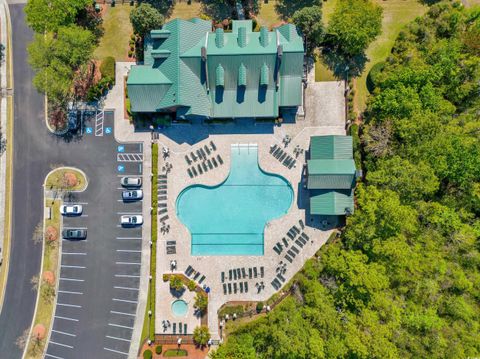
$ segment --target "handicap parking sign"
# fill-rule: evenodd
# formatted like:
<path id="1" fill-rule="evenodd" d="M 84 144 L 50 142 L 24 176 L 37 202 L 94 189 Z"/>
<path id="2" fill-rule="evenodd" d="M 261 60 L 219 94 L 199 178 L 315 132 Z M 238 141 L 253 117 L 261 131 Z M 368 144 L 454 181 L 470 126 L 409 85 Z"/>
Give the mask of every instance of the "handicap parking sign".
<path id="1" fill-rule="evenodd" d="M 112 128 L 110 127 L 106 127 L 105 130 L 106 135 L 107 134 L 111 134 L 112 132 Z"/>
<path id="2" fill-rule="evenodd" d="M 124 152 L 125 148 L 124 145 L 118 145 L 117 147 L 117 151 L 120 152 Z"/>
<path id="3" fill-rule="evenodd" d="M 122 165 L 118 165 L 117 168 L 118 172 L 123 172 L 125 171 L 125 167 Z"/>
<path id="4" fill-rule="evenodd" d="M 92 134 L 93 132 L 93 128 L 91 127 L 86 127 L 85 132 L 87 134 Z"/>

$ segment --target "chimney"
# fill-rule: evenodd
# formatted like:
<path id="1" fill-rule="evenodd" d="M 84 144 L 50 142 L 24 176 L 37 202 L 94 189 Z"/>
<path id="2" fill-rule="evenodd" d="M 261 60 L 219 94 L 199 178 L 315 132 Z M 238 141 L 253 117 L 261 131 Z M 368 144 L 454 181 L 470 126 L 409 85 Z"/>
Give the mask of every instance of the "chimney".
<path id="1" fill-rule="evenodd" d="M 222 48 L 224 45 L 224 30 L 221 28 L 217 28 L 215 32 L 216 34 L 215 42 L 217 47 L 218 48 Z"/>
<path id="2" fill-rule="evenodd" d="M 238 30 L 238 36 L 237 40 L 238 42 L 238 46 L 242 48 L 246 46 L 247 42 L 247 40 L 246 27 L 240 27 Z"/>
<path id="3" fill-rule="evenodd" d="M 268 29 L 266 26 L 262 26 L 260 30 L 260 43 L 262 47 L 267 47 L 269 43 L 269 38 Z"/>

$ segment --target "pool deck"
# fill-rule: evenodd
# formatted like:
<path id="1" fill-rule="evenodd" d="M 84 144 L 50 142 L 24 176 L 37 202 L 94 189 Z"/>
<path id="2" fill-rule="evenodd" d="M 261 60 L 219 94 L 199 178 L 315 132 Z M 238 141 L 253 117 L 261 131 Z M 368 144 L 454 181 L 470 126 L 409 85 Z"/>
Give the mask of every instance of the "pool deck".
<path id="1" fill-rule="evenodd" d="M 183 273 L 189 265 L 206 277 L 203 283 L 210 287 L 208 325 L 213 339 L 220 339 L 219 323 L 217 315 L 218 309 L 225 303 L 231 301 L 265 301 L 278 291 L 271 285 L 280 261 L 286 262 L 285 283 L 289 281 L 328 239 L 335 227 L 335 223 L 329 223 L 325 228 L 320 219 L 311 220 L 306 211 L 308 204 L 301 182 L 305 155 L 311 135 L 345 135 L 345 117 L 344 84 L 340 82 L 313 82 L 313 70 L 309 75 L 309 81 L 305 98 L 305 118 L 295 121 L 286 121 L 279 126 L 272 123 L 241 122 L 217 125 L 173 125 L 161 131 L 156 141 L 161 147 L 168 147 L 170 155 L 164 159 L 160 155 L 159 162 L 160 174 L 168 161 L 172 167 L 167 176 L 167 200 L 159 203 L 166 204 L 167 212 L 158 216 L 169 215 L 165 223 L 170 226 L 168 232 L 162 232 L 162 223 L 160 223 L 157 250 L 156 333 L 172 334 L 172 327 L 163 332 L 162 320 L 169 320 L 188 324 L 188 334 L 201 322 L 190 312 L 194 294 L 186 290 L 181 298 L 190 303 L 188 317 L 181 320 L 172 316 L 171 303 L 175 298 L 170 292 L 168 283 L 163 282 L 162 273 L 171 273 L 170 260 L 177 260 L 177 272 Z M 231 144 L 254 143 L 258 145 L 258 162 L 264 171 L 281 175 L 289 181 L 294 191 L 294 200 L 287 214 L 268 223 L 264 235 L 264 256 L 191 256 L 191 238 L 187 228 L 177 219 L 175 205 L 178 194 L 185 188 L 194 184 L 213 186 L 225 180 L 229 173 Z M 123 118 L 123 80 L 118 82 L 104 105 L 115 110 L 115 133 L 120 139 L 142 141 L 147 145 L 152 140 L 149 132 L 133 131 L 133 127 Z M 189 177 L 184 155 L 210 144 L 212 140 L 218 148 L 213 154 L 222 156 L 224 164 L 194 178 Z M 293 225 L 299 226 L 300 218 L 306 223 L 305 232 L 311 239 L 290 264 L 284 259 L 285 249 L 279 256 L 272 247 L 283 238 Z M 257 278 L 237 280 L 248 283 L 249 292 L 224 295 L 220 272 L 225 271 L 227 279 L 229 269 L 253 267 L 264 267 L 264 278 Z M 294 148 L 298 145 L 305 152 L 297 158 L 296 168 L 288 169 L 270 154 L 269 149 L 274 143 L 280 146 L 292 156 Z M 117 79 L 124 76 L 131 64 L 117 62 Z M 166 249 L 167 241 L 176 241 L 176 254 L 167 254 Z M 285 149 L 282 141 L 287 134 L 293 139 Z M 146 288 L 142 287 L 139 303 L 146 301 Z M 142 273 L 148 272 L 148 259 L 142 262 Z M 258 291 L 255 284 L 264 281 L 264 289 Z M 142 322 L 139 317 L 137 334 L 140 335 Z"/>

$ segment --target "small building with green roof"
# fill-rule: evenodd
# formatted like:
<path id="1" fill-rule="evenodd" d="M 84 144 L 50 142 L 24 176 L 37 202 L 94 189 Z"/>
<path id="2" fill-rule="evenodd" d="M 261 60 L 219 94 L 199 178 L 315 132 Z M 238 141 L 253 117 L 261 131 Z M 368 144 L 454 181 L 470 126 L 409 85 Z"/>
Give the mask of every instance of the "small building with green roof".
<path id="1" fill-rule="evenodd" d="M 231 33 L 219 28 L 212 32 L 212 22 L 196 18 L 191 20 L 175 19 L 165 24 L 161 29 L 152 31 L 145 39 L 144 64 L 132 66 L 127 81 L 128 95 L 130 99 L 132 112 L 141 113 L 175 113 L 177 119 L 188 119 L 277 118 L 283 110 L 294 110 L 303 104 L 303 86 L 302 82 L 304 50 L 302 37 L 294 25 L 286 24 L 270 31 L 266 27 L 262 27 L 259 32 L 252 31 L 252 20 L 233 21 Z"/>
<path id="2" fill-rule="evenodd" d="M 354 190 L 356 178 L 356 169 L 353 157 L 353 145 L 351 136 L 328 135 L 330 136 L 317 136 L 311 137 L 310 149 L 309 153 L 311 157 L 307 161 L 307 189 L 309 190 L 310 202 L 310 214 L 315 215 L 341 215 L 352 214 L 354 210 Z"/>

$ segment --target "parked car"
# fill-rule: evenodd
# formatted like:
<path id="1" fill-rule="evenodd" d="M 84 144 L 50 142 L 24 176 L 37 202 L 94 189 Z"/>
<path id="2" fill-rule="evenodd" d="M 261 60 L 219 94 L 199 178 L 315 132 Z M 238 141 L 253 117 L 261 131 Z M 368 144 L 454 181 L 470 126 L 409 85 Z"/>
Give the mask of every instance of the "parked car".
<path id="1" fill-rule="evenodd" d="M 122 177 L 120 181 L 122 186 L 127 187 L 141 187 L 142 185 L 142 179 L 139 177 Z"/>
<path id="2" fill-rule="evenodd" d="M 122 226 L 131 226 L 142 225 L 143 223 L 143 217 L 140 215 L 124 215 L 122 216 L 121 217 L 120 222 Z"/>
<path id="3" fill-rule="evenodd" d="M 63 205 L 60 207 L 60 211 L 62 215 L 81 215 L 83 211 L 83 209 L 82 205 Z"/>
<path id="4" fill-rule="evenodd" d="M 62 231 L 62 237 L 65 239 L 85 239 L 87 236 L 87 230 L 85 229 L 66 229 Z"/>
<path id="5" fill-rule="evenodd" d="M 135 200 L 139 200 L 143 198 L 143 194 L 142 190 L 130 190 L 126 191 L 123 191 L 122 194 L 122 199 L 125 201 Z"/>

